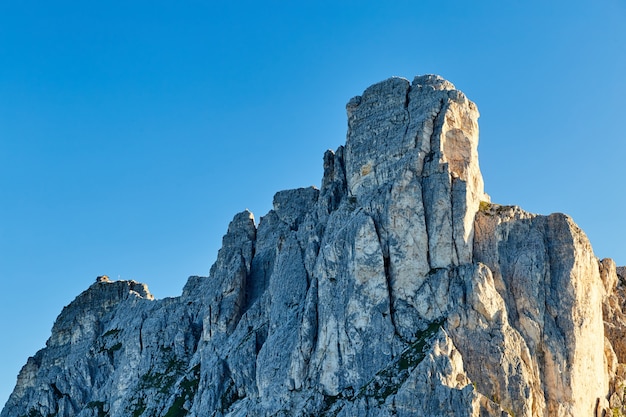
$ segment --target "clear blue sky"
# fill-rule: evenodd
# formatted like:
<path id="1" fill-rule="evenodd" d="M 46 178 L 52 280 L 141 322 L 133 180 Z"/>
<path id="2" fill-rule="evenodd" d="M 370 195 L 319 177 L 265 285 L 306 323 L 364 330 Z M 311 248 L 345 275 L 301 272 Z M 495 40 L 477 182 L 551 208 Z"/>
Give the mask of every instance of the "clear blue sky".
<path id="1" fill-rule="evenodd" d="M 232 215 L 248 207 L 258 219 L 270 209 L 273 195 L 277 190 L 320 184 L 323 152 L 345 142 L 345 102 L 371 84 L 396 74 L 411 79 L 416 74 L 436 73 L 446 77 L 478 104 L 481 114 L 480 160 L 487 190 L 495 203 L 516 204 L 536 213 L 566 212 L 586 231 L 598 257 L 611 257 L 626 265 L 626 197 L 623 187 L 626 151 L 626 4 L 624 0 L 586 1 L 459 1 L 429 2 L 397 1 L 234 2 L 216 1 L 111 1 L 105 2 L 0 0 L 0 309 L 0 404 L 4 404 L 26 359 L 43 346 L 59 311 L 101 274 L 146 282 L 157 298 L 179 295 L 188 275 L 207 275 Z"/>

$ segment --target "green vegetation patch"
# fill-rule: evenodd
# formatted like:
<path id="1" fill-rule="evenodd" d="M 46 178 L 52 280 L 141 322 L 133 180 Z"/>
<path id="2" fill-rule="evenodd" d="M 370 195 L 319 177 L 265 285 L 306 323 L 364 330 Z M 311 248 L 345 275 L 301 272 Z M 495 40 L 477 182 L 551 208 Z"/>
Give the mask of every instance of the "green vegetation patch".
<path id="1" fill-rule="evenodd" d="M 86 406 L 86 408 L 90 408 L 98 410 L 97 411 L 97 417 L 107 417 L 108 413 L 104 411 L 104 409 L 105 403 L 101 401 L 90 401 Z"/>
<path id="2" fill-rule="evenodd" d="M 324 404 L 320 414 L 330 416 L 337 416 L 343 407 L 343 403 L 341 400 L 345 399 L 352 402 L 357 399 L 363 397 L 376 399 L 379 404 L 384 404 L 389 396 L 395 395 L 408 378 L 412 370 L 421 363 L 431 345 L 432 340 L 434 336 L 444 324 L 445 319 L 443 319 L 432 323 L 423 331 L 416 335 L 416 340 L 408 347 L 392 362 L 385 368 L 376 373 L 373 378 L 360 388 L 358 392 L 354 393 L 353 387 L 349 387 L 335 396 L 324 395 Z"/>
<path id="3" fill-rule="evenodd" d="M 164 416 L 165 417 L 183 417 L 187 415 L 188 411 L 183 408 L 184 402 L 185 404 L 185 399 L 182 397 L 176 397 L 174 402 L 173 404 Z"/>
<path id="4" fill-rule="evenodd" d="M 107 337 L 116 336 L 121 332 L 121 329 L 119 329 L 115 328 L 117 329 L 112 329 L 103 334 L 103 337 Z"/>
<path id="5" fill-rule="evenodd" d="M 161 393 L 169 393 L 181 374 L 185 366 L 185 362 L 171 357 L 167 362 L 165 372 L 156 372 L 150 371 L 141 377 L 141 388 L 155 388 Z"/>
<path id="6" fill-rule="evenodd" d="M 140 417 L 146 410 L 146 406 L 145 402 L 143 398 L 140 398 L 137 403 L 135 408 L 132 412 L 132 417 Z"/>
<path id="7" fill-rule="evenodd" d="M 402 352 L 398 358 L 387 367 L 376 373 L 372 379 L 360 389 L 356 397 L 365 397 L 377 399 L 379 404 L 383 404 L 390 395 L 395 395 L 399 389 L 404 383 L 409 376 L 411 371 L 424 359 L 433 337 L 442 326 L 444 321 L 443 320 L 433 322 L 423 331 L 418 334 L 416 340 L 407 348 Z"/>
<path id="8" fill-rule="evenodd" d="M 184 404 L 189 400 L 193 400 L 197 392 L 200 376 L 200 365 L 198 364 L 192 368 L 191 373 L 184 378 L 179 385 L 180 393 L 176 395 L 173 403 L 164 416 L 165 417 L 183 417 L 187 415 L 189 411 L 184 408 Z"/>
<path id="9" fill-rule="evenodd" d="M 231 380 L 229 384 L 225 389 L 220 398 L 221 407 L 220 409 L 224 414 L 239 398 L 234 384 Z"/>
<path id="10" fill-rule="evenodd" d="M 119 342 L 117 343 L 108 349 L 108 352 L 111 353 L 115 352 L 121 349 L 122 348 L 122 344 L 123 343 Z"/>
<path id="11" fill-rule="evenodd" d="M 21 417 L 56 417 L 58 413 L 57 412 L 53 413 L 50 413 L 45 416 L 39 411 L 33 408 L 31 408 L 28 413 L 28 414 L 18 416 Z"/>
<path id="12" fill-rule="evenodd" d="M 515 206 L 508 205 L 504 205 L 496 204 L 484 201 L 479 202 L 479 211 L 489 216 L 496 214 L 502 214 L 514 208 Z"/>
<path id="13" fill-rule="evenodd" d="M 479 206 L 479 211 L 488 211 L 492 206 L 492 204 L 486 201 L 480 201 Z"/>

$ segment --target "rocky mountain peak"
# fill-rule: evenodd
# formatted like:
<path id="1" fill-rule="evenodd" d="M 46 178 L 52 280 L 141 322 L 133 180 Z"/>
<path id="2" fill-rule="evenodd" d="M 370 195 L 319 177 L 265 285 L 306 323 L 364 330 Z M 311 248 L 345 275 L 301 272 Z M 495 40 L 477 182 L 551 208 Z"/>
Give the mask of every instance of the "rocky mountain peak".
<path id="1" fill-rule="evenodd" d="M 47 342 L 47 347 L 56 347 L 66 345 L 74 345 L 79 341 L 96 338 L 100 330 L 107 318 L 107 314 L 118 307 L 121 302 L 135 298 L 150 300 L 155 299 L 149 291 L 147 285 L 133 281 L 111 281 L 107 279 L 95 283 L 82 293 L 69 305 L 65 307 L 53 325 L 51 338 Z"/>
<path id="2" fill-rule="evenodd" d="M 483 185 L 478 163 L 477 149 L 478 141 L 478 111 L 475 105 L 449 82 L 435 75 L 416 77 L 412 83 L 403 78 L 394 77 L 367 88 L 363 95 L 352 98 L 347 105 L 348 121 L 348 133 L 346 145 L 346 165 L 349 194 L 357 195 L 379 185 L 390 183 L 399 172 L 409 168 L 414 174 L 427 176 L 444 169 L 441 165 L 448 164 L 451 176 L 470 182 L 474 193 L 483 198 Z"/>
<path id="3" fill-rule="evenodd" d="M 180 297 L 154 300 L 144 285 L 131 281 L 98 280 L 60 313 L 46 348 L 37 353 L 22 369 L 15 389 L 0 417 L 37 416 L 300 416 L 556 416 L 619 415 L 625 412 L 626 346 L 621 338 L 626 327 L 624 271 L 609 260 L 597 260 L 584 233 L 565 214 L 535 215 L 516 207 L 492 204 L 484 190 L 478 162 L 478 109 L 462 92 L 440 77 L 430 74 L 413 79 L 391 78 L 373 85 L 347 103 L 348 129 L 346 144 L 324 154 L 322 186 L 282 191 L 274 195 L 273 208 L 257 224 L 248 210 L 234 216 L 208 277 L 190 277 Z"/>

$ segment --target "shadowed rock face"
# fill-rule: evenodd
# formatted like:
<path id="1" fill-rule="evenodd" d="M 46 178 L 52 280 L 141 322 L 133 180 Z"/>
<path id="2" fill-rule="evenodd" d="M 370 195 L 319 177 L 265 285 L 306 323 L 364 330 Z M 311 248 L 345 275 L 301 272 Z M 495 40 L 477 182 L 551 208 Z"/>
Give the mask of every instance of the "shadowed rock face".
<path id="1" fill-rule="evenodd" d="M 0 417 L 47 416 L 331 416 L 584 416 L 623 412 L 626 348 L 621 336 L 626 328 L 624 272 L 610 260 L 597 260 L 584 234 L 566 215 L 539 216 L 488 202 L 478 164 L 478 109 L 448 81 L 429 74 L 412 81 L 394 77 L 374 85 L 347 103 L 348 129 L 346 145 L 325 153 L 322 186 L 277 192 L 273 209 L 257 224 L 247 210 L 234 216 L 209 277 L 190 277 L 180 297 L 154 300 L 144 285 L 129 281 L 97 281 L 62 311 L 45 348 L 28 360 Z"/>

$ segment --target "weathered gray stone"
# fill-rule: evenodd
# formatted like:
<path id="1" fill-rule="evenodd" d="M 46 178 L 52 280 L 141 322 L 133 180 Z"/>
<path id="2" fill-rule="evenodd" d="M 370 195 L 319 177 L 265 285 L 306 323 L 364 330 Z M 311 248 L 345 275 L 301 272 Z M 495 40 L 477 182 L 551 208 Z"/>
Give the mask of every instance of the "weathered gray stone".
<path id="1" fill-rule="evenodd" d="M 509 322 L 522 336 L 526 342 L 531 356 L 537 362 L 540 384 L 543 389 L 548 415 L 592 415 L 597 399 L 605 397 L 608 389 L 602 320 L 602 301 L 605 290 L 600 276 L 598 263 L 584 234 L 566 215 L 535 216 L 517 208 L 491 205 L 476 217 L 475 260 L 487 264 L 494 274 L 495 287 L 505 300 Z"/>
<path id="2" fill-rule="evenodd" d="M 625 272 L 610 260 L 597 261 L 583 232 L 565 215 L 536 216 L 517 208 L 490 204 L 478 165 L 478 109 L 445 79 L 429 74 L 410 81 L 397 77 L 375 84 L 347 103 L 348 129 L 346 145 L 325 153 L 322 186 L 278 192 L 272 210 L 256 224 L 250 211 L 235 215 L 208 277 L 190 277 L 180 297 L 154 300 L 143 283 L 100 279 L 61 312 L 46 347 L 30 358 L 18 376 L 17 385 L 0 417 L 36 416 L 77 417 L 176 416 L 513 416 L 581 416 L 626 413 Z"/>

